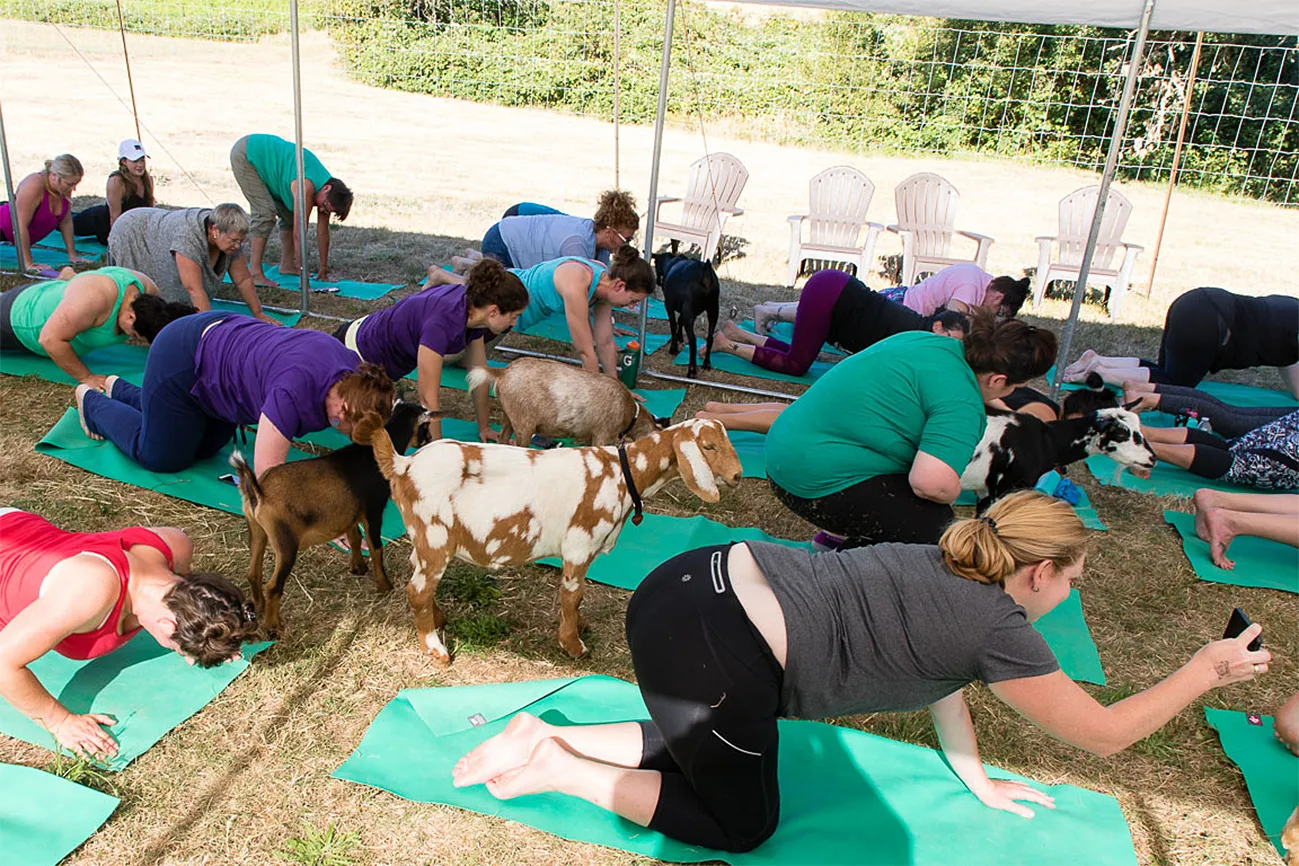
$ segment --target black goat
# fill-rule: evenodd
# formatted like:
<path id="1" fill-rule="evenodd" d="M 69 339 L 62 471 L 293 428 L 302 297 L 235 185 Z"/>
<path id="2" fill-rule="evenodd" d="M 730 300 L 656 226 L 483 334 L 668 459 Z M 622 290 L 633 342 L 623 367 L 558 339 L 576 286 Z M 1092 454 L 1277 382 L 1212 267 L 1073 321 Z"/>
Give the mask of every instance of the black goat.
<path id="1" fill-rule="evenodd" d="M 977 508 L 980 513 L 996 498 L 1015 490 L 1032 488 L 1043 474 L 1056 467 L 1062 467 L 1094 454 L 1105 454 L 1125 466 L 1154 467 L 1155 457 L 1140 431 L 1140 422 L 1135 414 L 1123 408 L 1105 408 L 1074 419 L 1044 422 L 1032 415 L 989 409 L 986 432 L 961 476 L 961 489 L 972 491 L 980 498 Z"/>
<path id="2" fill-rule="evenodd" d="M 693 378 L 697 376 L 696 355 L 697 350 L 694 324 L 698 315 L 706 313 L 708 318 L 707 338 L 702 369 L 711 369 L 711 347 L 719 314 L 720 300 L 720 284 L 712 264 L 687 257 L 664 253 L 655 253 L 653 259 L 657 281 L 663 292 L 671 336 L 669 352 L 675 356 L 683 340 L 689 341 L 689 362 L 687 377 Z"/>

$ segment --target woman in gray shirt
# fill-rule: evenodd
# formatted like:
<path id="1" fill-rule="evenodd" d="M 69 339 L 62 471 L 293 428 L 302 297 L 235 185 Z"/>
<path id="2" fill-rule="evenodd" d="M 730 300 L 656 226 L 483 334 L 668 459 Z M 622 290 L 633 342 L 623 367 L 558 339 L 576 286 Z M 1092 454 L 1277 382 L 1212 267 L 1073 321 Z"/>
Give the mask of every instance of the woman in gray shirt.
<path id="1" fill-rule="evenodd" d="M 929 707 L 947 762 L 972 793 L 990 807 L 1032 817 L 1020 800 L 1052 807 L 1053 798 L 1021 782 L 989 779 L 983 769 L 962 688 L 978 680 L 1027 719 L 1062 740 L 1104 756 L 1153 733 L 1210 688 L 1255 678 L 1267 670 L 1270 653 L 1246 648 L 1262 629 L 1254 624 L 1238 638 L 1211 642 L 1162 683 L 1106 708 L 1069 679 L 1031 623 L 1065 599 L 1084 565 L 1087 532 L 1068 504 L 1029 490 L 994 502 L 984 517 L 955 521 L 936 546 L 888 544 L 820 554 L 759 542 L 699 549 L 673 558 L 648 575 L 627 606 L 627 635 L 638 682 L 653 721 L 560 727 L 520 712 L 503 731 L 462 758 L 452 772 L 456 786 L 483 784 L 499 799 L 550 791 L 574 795 L 685 843 L 738 852 L 751 850 L 771 836 L 779 821 L 777 718 L 818 718 Z"/>

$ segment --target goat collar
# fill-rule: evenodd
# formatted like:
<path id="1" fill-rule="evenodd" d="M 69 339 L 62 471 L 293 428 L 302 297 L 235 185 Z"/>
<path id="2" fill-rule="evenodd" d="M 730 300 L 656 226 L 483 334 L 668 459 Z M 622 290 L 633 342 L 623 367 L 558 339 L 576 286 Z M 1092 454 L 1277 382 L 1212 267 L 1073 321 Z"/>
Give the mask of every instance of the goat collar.
<path id="1" fill-rule="evenodd" d="M 641 410 L 639 401 L 633 398 L 635 411 L 633 417 L 629 423 L 620 433 L 618 437 L 620 441 L 625 438 L 632 430 L 640 416 Z M 625 456 L 624 459 L 624 473 L 626 473 Z"/>
<path id="2" fill-rule="evenodd" d="M 623 477 L 632 500 L 633 506 L 632 524 L 639 526 L 643 519 L 643 502 L 635 483 L 634 477 L 631 470 L 625 445 L 620 443 L 617 448 Z"/>

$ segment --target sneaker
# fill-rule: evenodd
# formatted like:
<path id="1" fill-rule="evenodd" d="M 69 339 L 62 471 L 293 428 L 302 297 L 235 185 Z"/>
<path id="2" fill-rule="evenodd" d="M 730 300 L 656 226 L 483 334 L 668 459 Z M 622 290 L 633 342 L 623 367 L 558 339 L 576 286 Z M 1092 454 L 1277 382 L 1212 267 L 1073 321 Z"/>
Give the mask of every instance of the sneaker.
<path id="1" fill-rule="evenodd" d="M 844 538 L 824 531 L 817 531 L 812 540 L 811 545 L 814 552 L 821 553 L 840 550 L 845 540 Z"/>

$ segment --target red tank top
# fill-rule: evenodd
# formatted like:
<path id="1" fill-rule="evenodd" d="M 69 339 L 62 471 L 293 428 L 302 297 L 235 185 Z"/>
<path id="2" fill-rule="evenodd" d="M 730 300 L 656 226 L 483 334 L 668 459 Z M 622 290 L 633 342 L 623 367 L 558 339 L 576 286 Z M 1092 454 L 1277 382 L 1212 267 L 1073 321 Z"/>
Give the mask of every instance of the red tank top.
<path id="1" fill-rule="evenodd" d="M 60 654 L 71 659 L 84 660 L 104 655 L 125 644 L 139 631 L 138 627 L 125 634 L 118 634 L 118 625 L 126 598 L 130 571 L 126 551 L 137 545 L 152 547 L 164 554 L 169 568 L 174 568 L 172 553 L 162 538 L 150 530 L 138 526 L 105 533 L 84 533 L 62 530 L 38 515 L 19 511 L 0 514 L 0 629 L 4 628 L 17 614 L 38 598 L 43 580 L 58 562 L 83 553 L 93 553 L 102 556 L 112 564 L 120 579 L 118 599 L 104 623 L 91 632 L 71 634 L 53 648 Z"/>

